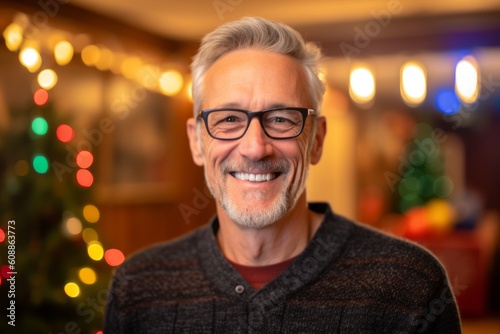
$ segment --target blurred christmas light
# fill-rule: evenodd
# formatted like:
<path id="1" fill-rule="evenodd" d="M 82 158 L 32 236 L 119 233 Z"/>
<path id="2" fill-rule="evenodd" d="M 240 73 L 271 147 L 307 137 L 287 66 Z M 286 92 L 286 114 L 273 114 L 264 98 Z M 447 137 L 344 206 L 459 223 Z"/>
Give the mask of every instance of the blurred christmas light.
<path id="1" fill-rule="evenodd" d="M 42 174 L 46 173 L 48 171 L 49 165 L 48 160 L 42 155 L 36 155 L 33 160 L 33 167 L 34 169 L 37 173 Z"/>
<path id="2" fill-rule="evenodd" d="M 54 56 L 57 63 L 57 64 L 62 66 L 68 64 L 72 59 L 74 53 L 74 49 L 72 44 L 69 42 L 65 40 L 64 40 L 57 43 L 54 48 Z"/>
<path id="3" fill-rule="evenodd" d="M 17 176 L 24 176 L 28 174 L 29 172 L 29 164 L 28 162 L 24 160 L 21 160 L 17 162 L 16 163 L 14 166 L 14 171 Z"/>
<path id="4" fill-rule="evenodd" d="M 81 53 L 82 60 L 86 66 L 92 66 L 96 65 L 96 64 L 99 59 L 100 55 L 100 51 L 98 47 L 94 45 L 89 45 L 85 47 L 84 47 Z"/>
<path id="5" fill-rule="evenodd" d="M 49 90 L 55 86 L 58 80 L 58 77 L 56 73 L 51 69 L 44 69 L 39 73 L 37 77 L 37 81 L 40 87 L 44 88 L 45 90 Z"/>
<path id="6" fill-rule="evenodd" d="M 81 281 L 85 284 L 89 285 L 94 284 L 97 280 L 97 276 L 94 270 L 88 267 L 86 267 L 79 270 L 79 277 Z"/>
<path id="7" fill-rule="evenodd" d="M 124 77 L 131 79 L 135 78 L 136 75 L 139 71 L 142 65 L 142 63 L 141 59 L 135 56 L 131 56 L 126 58 L 125 58 L 121 66 L 121 71 Z"/>
<path id="8" fill-rule="evenodd" d="M 82 229 L 82 224 L 80 220 L 78 218 L 74 217 L 69 217 L 65 222 L 65 230 L 71 235 L 77 235 L 81 233 Z"/>
<path id="9" fill-rule="evenodd" d="M 31 125 L 32 131 L 36 134 L 41 136 L 46 134 L 48 130 L 48 124 L 46 120 L 42 117 L 37 117 L 32 121 Z"/>
<path id="10" fill-rule="evenodd" d="M 35 72 L 40 68 L 42 61 L 41 57 L 38 51 L 35 49 L 31 47 L 27 47 L 27 48 L 22 49 L 20 53 L 19 54 L 19 59 L 22 65 L 26 67 L 31 73 Z"/>
<path id="11" fill-rule="evenodd" d="M 46 104 L 48 100 L 49 95 L 47 91 L 41 88 L 37 90 L 34 95 L 34 101 L 38 106 L 42 106 Z"/>
<path id="12" fill-rule="evenodd" d="M 105 253 L 104 258 L 105 256 L 105 261 L 111 266 L 118 266 L 124 262 L 125 258 L 124 254 L 119 250 L 117 249 L 108 249 Z"/>
<path id="13" fill-rule="evenodd" d="M 356 102 L 360 104 L 366 104 L 372 101 L 375 95 L 375 81 L 373 73 L 371 72 L 369 68 L 362 66 L 352 69 L 350 76 L 350 81 L 349 92 L 352 99 Z"/>
<path id="14" fill-rule="evenodd" d="M 64 286 L 64 290 L 67 295 L 72 298 L 76 298 L 80 294 L 80 290 L 79 286 L 75 283 L 73 282 L 69 282 Z"/>
<path id="15" fill-rule="evenodd" d="M 5 239 L 5 233 L 0 227 L 0 243 L 4 241 Z"/>
<path id="16" fill-rule="evenodd" d="M 161 74 L 159 81 L 160 87 L 160 91 L 164 94 L 170 96 L 177 94 L 182 88 L 183 82 L 183 78 L 181 74 L 177 71 L 173 70 L 169 70 Z"/>
<path id="17" fill-rule="evenodd" d="M 92 228 L 85 228 L 82 233 L 82 237 L 84 241 L 88 244 L 89 244 L 95 241 L 98 241 L 98 235 L 96 231 Z"/>
<path id="18" fill-rule="evenodd" d="M 467 56 L 460 60 L 456 66 L 455 73 L 455 91 L 459 99 L 463 102 L 467 104 L 472 104 L 477 100 L 479 93 L 479 70 L 478 65 L 475 59 L 471 56 Z"/>
<path id="19" fill-rule="evenodd" d="M 10 267 L 8 266 L 10 265 L 3 265 L 1 268 L 1 274 L 5 279 L 6 277 L 6 279 L 11 277 L 11 274 L 9 274 L 11 271 Z"/>
<path id="20" fill-rule="evenodd" d="M 454 218 L 455 214 L 453 208 L 447 201 L 438 199 L 433 199 L 426 204 L 426 208 L 430 225 L 435 232 L 441 233 L 449 231 L 453 226 Z"/>
<path id="21" fill-rule="evenodd" d="M 454 114 L 458 112 L 461 106 L 460 102 L 457 97 L 455 93 L 450 89 L 441 89 L 437 92 L 435 101 L 437 109 L 444 114 Z"/>
<path id="22" fill-rule="evenodd" d="M 401 71 L 401 80 L 400 89 L 401 95 L 405 103 L 410 106 L 417 106 L 425 100 L 426 94 L 427 89 L 426 74 L 425 70 L 421 64 L 414 62 L 407 62 L 402 66 Z"/>
<path id="23" fill-rule="evenodd" d="M 94 179 L 92 173 L 89 171 L 85 169 L 79 169 L 76 174 L 76 178 L 77 182 L 80 186 L 88 188 L 89 187 L 93 184 Z"/>
<path id="24" fill-rule="evenodd" d="M 91 152 L 89 151 L 83 150 L 78 153 L 76 157 L 76 162 L 79 167 L 85 169 L 89 168 L 92 165 L 93 161 L 93 156 Z"/>
<path id="25" fill-rule="evenodd" d="M 114 58 L 112 51 L 110 49 L 103 47 L 102 46 L 99 50 L 99 56 L 95 64 L 96 68 L 102 71 L 110 69 L 113 62 L 113 58 Z"/>
<path id="26" fill-rule="evenodd" d="M 95 261 L 99 261 L 103 258 L 104 252 L 102 245 L 99 242 L 95 241 L 88 244 L 87 249 L 88 254 L 91 259 Z"/>
<path id="27" fill-rule="evenodd" d="M 72 127 L 66 124 L 62 124 L 57 127 L 56 131 L 56 135 L 59 140 L 64 143 L 67 143 L 71 141 L 74 137 L 75 133 Z"/>
<path id="28" fill-rule="evenodd" d="M 3 34 L 7 48 L 11 51 L 17 51 L 22 43 L 23 39 L 23 29 L 19 24 L 15 23 L 11 23 L 11 24 L 7 26 L 3 33 Z"/>
<path id="29" fill-rule="evenodd" d="M 89 204 L 83 208 L 83 214 L 85 219 L 90 223 L 96 223 L 99 219 L 100 217 L 100 213 L 97 207 L 93 205 Z"/>

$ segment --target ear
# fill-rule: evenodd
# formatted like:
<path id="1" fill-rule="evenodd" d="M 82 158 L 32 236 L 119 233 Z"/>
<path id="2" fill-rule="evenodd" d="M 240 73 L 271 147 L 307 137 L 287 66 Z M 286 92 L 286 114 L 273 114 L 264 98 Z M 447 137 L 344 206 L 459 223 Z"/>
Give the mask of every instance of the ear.
<path id="1" fill-rule="evenodd" d="M 187 133 L 192 156 L 194 163 L 199 166 L 204 166 L 204 157 L 203 150 L 201 146 L 201 138 L 199 138 L 198 134 L 196 121 L 193 117 L 187 120 Z"/>
<path id="2" fill-rule="evenodd" d="M 317 118 L 316 131 L 311 148 L 310 155 L 310 163 L 314 165 L 320 161 L 322 155 L 325 136 L 326 136 L 327 128 L 326 118 L 323 115 Z"/>

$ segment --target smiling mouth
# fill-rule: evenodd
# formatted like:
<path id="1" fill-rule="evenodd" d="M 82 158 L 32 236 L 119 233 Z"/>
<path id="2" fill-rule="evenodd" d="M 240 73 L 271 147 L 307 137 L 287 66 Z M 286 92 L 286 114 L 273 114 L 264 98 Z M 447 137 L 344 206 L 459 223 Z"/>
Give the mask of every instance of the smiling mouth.
<path id="1" fill-rule="evenodd" d="M 229 173 L 234 177 L 239 180 L 245 181 L 256 182 L 263 182 L 270 181 L 276 178 L 281 174 L 279 173 L 272 173 L 256 174 L 250 173 L 234 172 Z"/>

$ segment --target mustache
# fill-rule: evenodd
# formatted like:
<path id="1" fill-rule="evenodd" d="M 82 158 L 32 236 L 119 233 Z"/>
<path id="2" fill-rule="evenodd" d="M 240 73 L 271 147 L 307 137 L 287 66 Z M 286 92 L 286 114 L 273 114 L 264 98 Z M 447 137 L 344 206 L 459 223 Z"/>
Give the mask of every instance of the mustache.
<path id="1" fill-rule="evenodd" d="M 247 159 L 242 161 L 227 160 L 221 163 L 220 168 L 221 172 L 224 173 L 239 171 L 237 172 L 247 172 L 249 173 L 257 171 L 261 171 L 278 172 L 285 173 L 290 170 L 290 165 L 288 161 L 282 160 L 267 160 L 251 161 Z"/>

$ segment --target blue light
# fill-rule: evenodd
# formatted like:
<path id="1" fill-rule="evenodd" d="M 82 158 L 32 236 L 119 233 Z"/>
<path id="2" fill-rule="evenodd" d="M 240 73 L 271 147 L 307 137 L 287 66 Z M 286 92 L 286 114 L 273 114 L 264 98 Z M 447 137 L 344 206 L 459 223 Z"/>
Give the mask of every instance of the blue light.
<path id="1" fill-rule="evenodd" d="M 450 89 L 445 88 L 438 90 L 436 95 L 435 102 L 436 106 L 440 112 L 448 115 L 457 113 L 460 110 L 461 104 L 459 100 L 454 91 Z"/>

